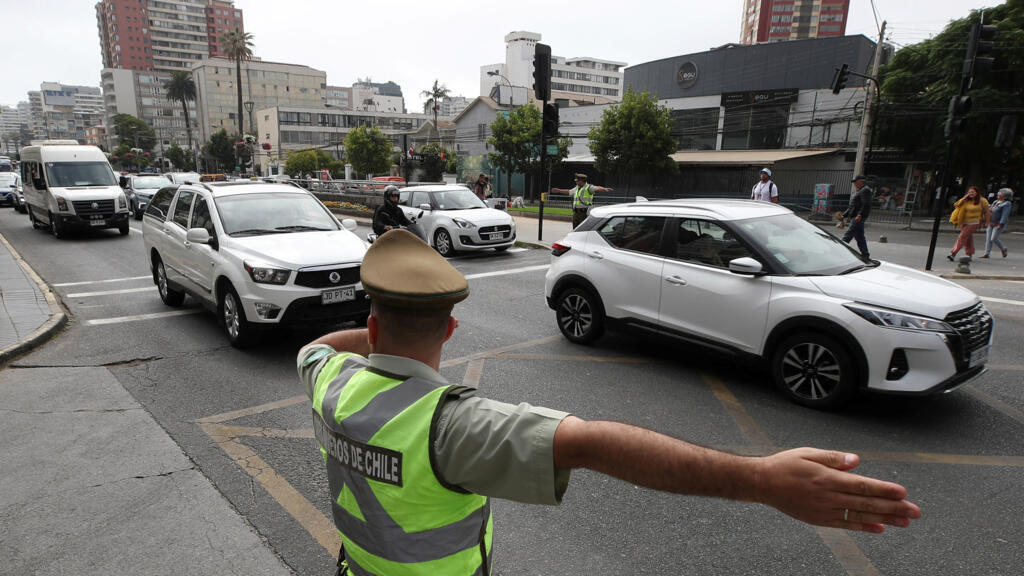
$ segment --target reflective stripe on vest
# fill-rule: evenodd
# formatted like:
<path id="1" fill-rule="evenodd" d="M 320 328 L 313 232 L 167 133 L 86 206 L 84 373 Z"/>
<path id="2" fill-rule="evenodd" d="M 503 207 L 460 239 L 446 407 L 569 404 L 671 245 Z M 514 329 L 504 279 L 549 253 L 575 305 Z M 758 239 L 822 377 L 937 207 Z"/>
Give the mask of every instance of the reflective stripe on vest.
<path id="1" fill-rule="evenodd" d="M 581 188 L 577 186 L 573 194 L 573 208 L 576 209 L 582 207 L 586 207 L 591 205 L 593 200 L 593 194 L 591 190 L 591 185 L 588 183 Z"/>
<path id="2" fill-rule="evenodd" d="M 489 562 L 492 526 L 488 498 L 446 488 L 434 473 L 430 458 L 430 433 L 433 416 L 451 388 L 414 377 L 404 381 L 369 371 L 366 359 L 353 355 L 338 355 L 327 362 L 318 377 L 314 393 L 314 430 L 327 466 L 333 516 L 354 574 L 427 574 L 486 575 Z"/>

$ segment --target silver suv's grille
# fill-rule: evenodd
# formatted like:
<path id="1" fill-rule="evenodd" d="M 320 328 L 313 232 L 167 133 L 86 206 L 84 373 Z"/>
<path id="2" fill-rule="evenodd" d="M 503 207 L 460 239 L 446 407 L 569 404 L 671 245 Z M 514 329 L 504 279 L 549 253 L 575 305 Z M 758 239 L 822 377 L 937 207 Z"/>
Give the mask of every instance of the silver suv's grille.
<path id="1" fill-rule="evenodd" d="M 972 307 L 950 313 L 944 320 L 954 328 L 960 336 L 962 344 L 961 352 L 964 357 L 959 360 L 965 360 L 969 357 L 971 352 L 984 346 L 989 342 L 993 327 L 993 321 L 992 317 L 982 304 L 978 303 Z"/>

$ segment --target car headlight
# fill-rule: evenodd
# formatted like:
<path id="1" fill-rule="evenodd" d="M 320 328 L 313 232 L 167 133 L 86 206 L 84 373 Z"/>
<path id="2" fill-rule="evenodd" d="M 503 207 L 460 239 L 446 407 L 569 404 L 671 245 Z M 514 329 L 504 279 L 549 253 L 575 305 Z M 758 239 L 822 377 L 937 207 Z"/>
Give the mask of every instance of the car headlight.
<path id="1" fill-rule="evenodd" d="M 942 321 L 931 318 L 920 316 L 879 308 L 866 307 L 861 305 L 845 304 L 846 308 L 869 322 L 878 326 L 896 329 L 933 332 L 954 333 L 955 331 L 950 325 Z"/>
<path id="2" fill-rule="evenodd" d="M 281 269 L 277 269 L 269 267 L 252 265 L 244 261 L 244 267 L 254 282 L 259 283 L 283 285 L 287 283 L 290 275 L 290 270 Z"/>
<path id="3" fill-rule="evenodd" d="M 465 229 L 472 229 L 478 227 L 473 223 L 467 220 L 460 218 L 452 218 L 453 223 L 460 228 Z"/>
<path id="4" fill-rule="evenodd" d="M 55 196 L 55 200 L 59 211 L 65 212 L 69 211 L 69 207 L 66 199 L 60 196 Z"/>
<path id="5" fill-rule="evenodd" d="M 121 209 L 127 209 L 128 205 L 127 203 L 127 199 L 124 193 L 120 193 L 118 199 L 118 208 Z"/>

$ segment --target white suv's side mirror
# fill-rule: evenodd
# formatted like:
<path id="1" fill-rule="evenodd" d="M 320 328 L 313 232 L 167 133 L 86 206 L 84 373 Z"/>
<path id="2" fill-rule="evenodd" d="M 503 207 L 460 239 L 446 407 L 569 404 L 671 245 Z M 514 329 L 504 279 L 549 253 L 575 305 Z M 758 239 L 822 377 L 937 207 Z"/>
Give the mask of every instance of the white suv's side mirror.
<path id="1" fill-rule="evenodd" d="M 763 273 L 763 265 L 758 261 L 749 257 L 741 257 L 729 261 L 728 266 L 729 270 L 734 273 L 744 275 L 757 275 Z"/>
<path id="2" fill-rule="evenodd" d="M 419 205 L 420 210 L 423 211 L 430 211 L 431 207 L 429 203 L 424 203 Z"/>
<path id="3" fill-rule="evenodd" d="M 356 220 L 349 218 L 344 218 L 341 223 L 343 228 L 349 231 L 354 232 L 357 230 L 358 226 Z"/>
<path id="4" fill-rule="evenodd" d="M 186 239 L 188 242 L 200 244 L 209 244 L 211 237 L 208 231 L 204 228 L 191 228 L 187 230 Z"/>

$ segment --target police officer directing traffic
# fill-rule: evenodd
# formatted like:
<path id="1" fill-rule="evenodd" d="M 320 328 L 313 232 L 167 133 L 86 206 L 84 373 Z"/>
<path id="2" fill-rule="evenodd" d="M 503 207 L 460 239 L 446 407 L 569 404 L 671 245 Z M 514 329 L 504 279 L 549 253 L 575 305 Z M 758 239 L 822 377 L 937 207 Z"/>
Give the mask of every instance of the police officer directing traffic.
<path id="1" fill-rule="evenodd" d="M 560 504 L 573 468 L 587 468 L 656 490 L 763 503 L 809 524 L 878 533 L 887 525 L 904 527 L 921 513 L 902 486 L 849 473 L 858 463 L 857 455 L 802 447 L 762 457 L 743 457 L 701 447 L 645 429 L 610 421 L 586 421 L 565 412 L 525 404 L 511 405 L 478 396 L 475 389 L 448 383 L 439 373 L 443 345 L 459 326 L 451 310 L 471 293 L 466 278 L 434 250 L 405 229 L 384 233 L 367 251 L 361 269 L 361 281 L 372 302 L 367 327 L 330 333 L 306 345 L 297 356 L 298 373 L 313 407 L 314 431 L 326 464 L 333 517 L 343 543 L 339 561 L 352 574 L 490 575 L 493 529 L 489 497 L 539 504 Z"/>
<path id="2" fill-rule="evenodd" d="M 610 188 L 588 184 L 586 174 L 579 173 L 575 175 L 576 186 L 571 189 L 551 188 L 552 193 L 563 194 L 568 194 L 572 196 L 572 223 L 574 229 L 586 219 L 589 209 L 593 205 L 594 192 L 609 192 L 614 190 Z"/>

